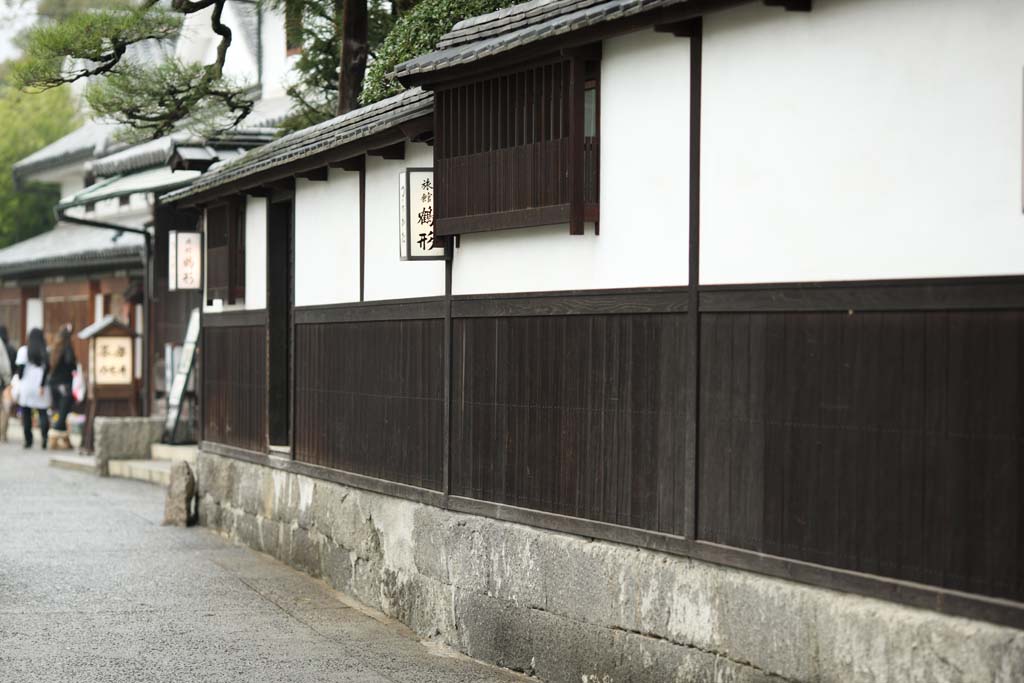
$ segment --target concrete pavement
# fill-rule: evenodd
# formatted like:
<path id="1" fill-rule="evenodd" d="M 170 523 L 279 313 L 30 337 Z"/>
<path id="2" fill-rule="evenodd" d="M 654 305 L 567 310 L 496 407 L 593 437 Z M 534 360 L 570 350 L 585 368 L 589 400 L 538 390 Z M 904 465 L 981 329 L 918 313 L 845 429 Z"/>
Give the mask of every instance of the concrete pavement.
<path id="1" fill-rule="evenodd" d="M 142 482 L 100 478 L 47 466 L 46 452 L 0 444 L 0 681 L 260 681 L 457 682 L 524 681 L 523 677 L 462 657 L 438 646 L 421 643 L 404 625 L 362 609 L 319 581 L 251 550 L 233 545 L 207 530 L 160 527 L 164 489 Z"/>

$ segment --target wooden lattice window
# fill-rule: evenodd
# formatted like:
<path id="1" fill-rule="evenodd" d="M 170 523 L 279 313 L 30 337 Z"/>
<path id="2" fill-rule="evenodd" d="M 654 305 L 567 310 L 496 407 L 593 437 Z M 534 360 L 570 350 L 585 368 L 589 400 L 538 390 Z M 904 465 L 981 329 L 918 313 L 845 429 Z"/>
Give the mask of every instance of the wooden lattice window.
<path id="1" fill-rule="evenodd" d="M 206 282 L 207 299 L 210 301 L 220 299 L 231 305 L 245 298 L 245 239 L 244 208 L 241 200 L 233 200 L 208 207 L 205 212 L 205 224 L 207 251 Z"/>
<path id="2" fill-rule="evenodd" d="M 582 234 L 584 222 L 598 223 L 599 161 L 599 49 L 593 48 L 571 55 L 561 55 L 483 79 L 438 87 L 435 98 L 435 232 L 439 235 L 455 235 L 463 233 L 568 223 L 572 234 Z"/>

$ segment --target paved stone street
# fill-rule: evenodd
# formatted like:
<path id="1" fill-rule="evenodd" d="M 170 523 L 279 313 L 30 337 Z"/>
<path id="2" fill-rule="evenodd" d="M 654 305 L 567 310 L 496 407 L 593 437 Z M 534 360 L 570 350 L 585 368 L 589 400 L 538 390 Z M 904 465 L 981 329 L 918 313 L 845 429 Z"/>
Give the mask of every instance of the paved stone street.
<path id="1" fill-rule="evenodd" d="M 47 456 L 37 450 L 27 453 L 13 445 L 0 445 L 0 681 L 256 681 L 463 682 L 524 680 L 517 676 L 465 658 L 437 646 L 420 643 L 406 627 L 360 608 L 321 582 L 251 550 L 233 545 L 207 530 L 161 527 L 163 489 L 141 482 L 100 478 L 47 466 Z"/>

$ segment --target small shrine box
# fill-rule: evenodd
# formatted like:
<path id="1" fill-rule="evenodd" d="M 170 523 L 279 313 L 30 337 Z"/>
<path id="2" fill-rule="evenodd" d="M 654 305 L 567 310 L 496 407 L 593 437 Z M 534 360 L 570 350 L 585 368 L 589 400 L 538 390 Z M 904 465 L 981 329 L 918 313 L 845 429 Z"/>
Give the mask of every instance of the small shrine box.
<path id="1" fill-rule="evenodd" d="M 94 416 L 135 416 L 139 415 L 138 394 L 134 363 L 135 335 L 131 329 L 112 315 L 109 315 L 78 332 L 78 338 L 89 342 L 88 352 L 89 362 L 88 385 L 88 417 L 83 442 L 83 448 L 91 449 L 93 433 L 92 427 Z"/>

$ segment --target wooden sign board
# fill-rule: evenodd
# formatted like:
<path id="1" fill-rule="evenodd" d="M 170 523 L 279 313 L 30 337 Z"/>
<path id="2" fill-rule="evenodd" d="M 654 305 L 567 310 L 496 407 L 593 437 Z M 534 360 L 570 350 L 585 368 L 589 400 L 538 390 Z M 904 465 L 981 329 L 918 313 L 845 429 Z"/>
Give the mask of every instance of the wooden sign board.
<path id="1" fill-rule="evenodd" d="M 128 336 L 111 336 L 109 337 L 98 337 L 93 340 L 95 360 L 92 368 L 95 384 L 100 386 L 119 385 L 131 385 L 134 379 L 133 374 L 133 339 Z"/>
<path id="2" fill-rule="evenodd" d="M 183 346 L 174 377 L 168 396 L 168 403 L 163 440 L 166 444 L 174 442 L 181 413 L 182 402 L 195 364 L 195 355 L 200 332 L 200 312 L 198 308 L 194 308 L 191 313 Z"/>
<path id="3" fill-rule="evenodd" d="M 399 174 L 399 243 L 401 260 L 436 260 L 445 258 L 443 241 L 439 239 L 435 240 L 434 229 L 434 192 L 432 168 L 409 168 Z"/>

